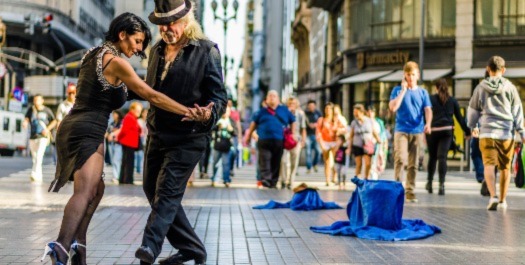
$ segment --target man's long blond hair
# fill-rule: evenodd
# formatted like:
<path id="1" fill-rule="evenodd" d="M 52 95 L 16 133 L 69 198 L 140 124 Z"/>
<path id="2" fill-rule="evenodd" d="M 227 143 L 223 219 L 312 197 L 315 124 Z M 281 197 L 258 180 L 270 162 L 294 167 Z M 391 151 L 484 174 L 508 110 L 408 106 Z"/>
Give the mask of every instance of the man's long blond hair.
<path id="1" fill-rule="evenodd" d="M 184 33 L 183 33 L 185 37 L 191 40 L 208 39 L 205 34 L 204 34 L 201 26 L 197 21 L 195 17 L 195 11 L 194 7 L 195 5 L 193 1 L 192 2 L 192 7 L 190 11 L 185 16 L 181 18 L 181 22 L 183 22 L 187 23 L 185 30 L 184 28 Z"/>

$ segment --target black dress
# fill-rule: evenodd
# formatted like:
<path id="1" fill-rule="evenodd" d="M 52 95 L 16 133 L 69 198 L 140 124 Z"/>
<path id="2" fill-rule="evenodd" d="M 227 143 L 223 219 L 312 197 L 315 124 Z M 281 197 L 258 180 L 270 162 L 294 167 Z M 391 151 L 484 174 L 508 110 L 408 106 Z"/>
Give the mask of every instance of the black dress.
<path id="1" fill-rule="evenodd" d="M 68 180 L 73 180 L 73 175 L 96 151 L 99 146 L 104 143 L 104 135 L 108 126 L 109 117 L 112 111 L 121 107 L 125 102 L 127 98 L 127 89 L 123 83 L 117 86 L 110 85 L 103 75 L 102 59 L 104 54 L 109 53 L 119 57 L 119 53 L 113 45 L 105 42 L 102 46 L 93 48 L 87 52 L 82 61 L 77 85 L 78 89 L 77 96 L 75 104 L 69 114 L 63 120 L 56 134 L 57 165 L 55 177 L 49 188 L 49 191 L 58 192 L 61 187 L 63 187 Z"/>

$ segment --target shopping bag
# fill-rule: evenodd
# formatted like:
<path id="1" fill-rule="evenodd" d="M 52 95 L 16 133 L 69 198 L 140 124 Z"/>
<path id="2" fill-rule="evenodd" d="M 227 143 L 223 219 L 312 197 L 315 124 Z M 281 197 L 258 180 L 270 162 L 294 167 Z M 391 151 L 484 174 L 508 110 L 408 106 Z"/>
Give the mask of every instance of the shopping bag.
<path id="1" fill-rule="evenodd" d="M 523 147 L 520 147 L 518 151 L 517 149 L 515 163 L 515 183 L 516 187 L 521 188 L 525 188 L 525 173 L 524 169 L 525 161 L 525 155 L 523 151 Z"/>

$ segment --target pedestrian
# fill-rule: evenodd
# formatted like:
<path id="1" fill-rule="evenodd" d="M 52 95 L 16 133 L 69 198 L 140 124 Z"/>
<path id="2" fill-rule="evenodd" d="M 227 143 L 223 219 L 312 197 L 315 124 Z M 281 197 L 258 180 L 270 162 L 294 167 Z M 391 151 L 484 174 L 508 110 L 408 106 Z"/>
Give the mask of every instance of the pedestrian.
<path id="1" fill-rule="evenodd" d="M 369 179 L 371 168 L 371 158 L 374 154 L 376 149 L 376 143 L 381 144 L 381 140 L 379 136 L 379 132 L 374 125 L 374 121 L 365 115 L 365 107 L 361 104 L 354 105 L 353 114 L 355 118 L 350 125 L 350 134 L 348 142 L 347 154 L 352 154 L 354 157 L 356 165 L 355 172 L 355 177 L 360 177 L 364 164 L 364 179 Z"/>
<path id="2" fill-rule="evenodd" d="M 231 181 L 230 169 L 231 171 L 230 163 L 232 162 L 230 159 L 232 150 L 234 147 L 233 142 L 233 138 L 235 135 L 234 125 L 231 121 L 230 116 L 230 107 L 227 107 L 225 112 L 219 120 L 216 127 L 214 134 L 213 153 L 213 174 L 211 178 L 211 186 L 215 188 L 215 179 L 219 168 L 218 164 L 220 160 L 222 163 L 222 175 L 223 183 L 227 189 L 230 185 Z"/>
<path id="3" fill-rule="evenodd" d="M 200 179 L 206 178 L 210 177 L 208 175 L 208 165 L 209 163 L 212 150 L 211 143 L 206 145 L 204 153 L 202 157 L 199 161 L 198 168 L 199 166 L 199 175 Z M 209 136 L 209 138 L 212 138 L 211 132 Z"/>
<path id="4" fill-rule="evenodd" d="M 110 158 L 112 169 L 113 176 L 112 181 L 114 183 L 119 183 L 120 174 L 121 170 L 122 156 L 122 148 L 117 138 L 122 124 L 122 113 L 118 110 L 112 110 L 112 121 L 109 123 L 106 134 L 106 139 L 108 143 L 107 148 L 109 150 Z"/>
<path id="5" fill-rule="evenodd" d="M 228 98 L 228 106 L 230 109 L 230 116 L 231 122 L 233 126 L 234 131 L 234 135 L 232 139 L 233 145 L 232 150 L 230 154 L 230 177 L 234 177 L 234 170 L 236 164 L 238 169 L 241 165 L 239 161 L 240 159 L 242 149 L 242 145 L 240 144 L 239 137 L 242 137 L 242 129 L 240 115 L 239 111 L 235 108 L 232 100 Z"/>
<path id="6" fill-rule="evenodd" d="M 464 118 L 461 113 L 457 100 L 449 94 L 448 86 L 445 78 L 441 78 L 434 82 L 437 93 L 430 97 L 433 115 L 431 127 L 431 134 L 426 135 L 429 158 L 427 169 L 428 173 L 426 188 L 429 194 L 433 192 L 432 183 L 436 168 L 437 161 L 439 164 L 438 168 L 439 182 L 439 186 L 438 195 L 445 195 L 445 189 L 444 184 L 447 171 L 447 155 L 450 147 L 453 142 L 454 130 L 454 122 L 453 118 L 454 116 L 465 133 L 467 139 L 469 139 L 471 132 L 467 126 Z"/>
<path id="7" fill-rule="evenodd" d="M 146 143 L 146 142 L 148 131 L 146 124 L 147 115 L 148 111 L 148 108 L 144 108 L 142 111 L 138 120 L 138 124 L 139 124 L 141 130 L 139 142 L 139 146 L 138 147 L 136 152 L 135 150 L 135 172 L 139 174 L 143 173 L 142 172 L 142 168 L 144 160 L 144 147 Z"/>
<path id="8" fill-rule="evenodd" d="M 295 131 L 295 116 L 283 105 L 281 105 L 278 93 L 274 90 L 271 90 L 267 93 L 266 100 L 267 107 L 260 110 L 254 114 L 249 128 L 244 140 L 245 146 L 249 143 L 253 131 L 257 129 L 258 140 L 257 144 L 258 154 L 258 163 L 261 176 L 261 182 L 263 187 L 271 188 L 275 188 L 278 181 L 281 161 L 284 148 L 284 128 L 290 126 L 292 132 Z"/>
<path id="9" fill-rule="evenodd" d="M 42 95 L 36 94 L 33 98 L 33 106 L 27 110 L 23 124 L 24 129 L 30 126 L 30 137 L 29 144 L 32 160 L 32 168 L 30 178 L 31 181 L 37 183 L 42 183 L 43 179 L 42 172 L 42 166 L 43 160 L 47 146 L 50 144 L 51 132 L 57 123 L 54 114 L 48 107 L 44 105 L 44 99 Z"/>
<path id="10" fill-rule="evenodd" d="M 383 173 L 386 167 L 387 162 L 388 148 L 388 137 L 384 122 L 382 119 L 376 116 L 376 112 L 373 106 L 369 106 L 367 110 L 367 115 L 372 121 L 374 125 L 374 130 L 379 133 L 380 143 L 376 142 L 376 146 L 374 154 L 371 158 L 371 168 L 370 175 L 373 180 L 377 180 L 379 177 L 379 175 Z"/>
<path id="11" fill-rule="evenodd" d="M 334 184 L 336 176 L 334 168 L 334 158 L 336 143 L 336 137 L 339 130 L 338 123 L 334 118 L 334 105 L 330 102 L 325 105 L 324 112 L 324 116 L 319 118 L 317 122 L 317 136 L 316 138 L 320 146 L 324 163 L 325 169 L 325 185 L 329 187 L 330 179 Z"/>
<path id="12" fill-rule="evenodd" d="M 518 92 L 515 86 L 507 79 L 503 76 L 506 70 L 505 65 L 505 60 L 499 56 L 493 56 L 488 61 L 486 69 L 489 73 L 489 77 L 483 80 L 475 89 L 472 96 L 467 113 L 468 119 L 468 126 L 473 129 L 473 136 L 479 136 L 479 146 L 481 151 L 484 167 L 484 176 L 490 195 L 487 210 L 507 209 L 507 204 L 506 198 L 510 180 L 510 171 L 511 163 L 514 152 L 514 135 L 516 131 L 523 141 L 525 135 L 523 113 L 523 106 Z M 495 169 L 496 165 L 500 170 L 500 197 L 496 195 L 495 174 Z"/>
<path id="13" fill-rule="evenodd" d="M 306 129 L 307 136 L 306 141 L 306 163 L 307 169 L 306 173 L 309 174 L 313 168 L 314 172 L 317 172 L 317 164 L 319 160 L 321 153 L 320 147 L 317 141 L 316 137 L 317 123 L 318 119 L 322 116 L 321 112 L 317 109 L 315 100 L 309 100 L 307 104 L 307 109 L 305 112 L 307 128 Z"/>
<path id="14" fill-rule="evenodd" d="M 60 103 L 57 109 L 56 116 L 57 124 L 56 126 L 57 130 L 60 125 L 60 123 L 64 118 L 69 113 L 73 106 L 75 102 L 77 90 L 75 85 L 69 85 L 66 90 L 66 93 L 67 97 L 64 101 Z"/>
<path id="15" fill-rule="evenodd" d="M 281 188 L 283 189 L 286 188 L 290 190 L 294 183 L 297 174 L 297 170 L 299 165 L 299 160 L 302 148 L 305 146 L 306 132 L 306 118 L 304 112 L 300 108 L 300 103 L 298 99 L 294 97 L 290 97 L 287 101 L 287 106 L 289 111 L 294 115 L 296 122 L 295 131 L 291 132 L 294 134 L 295 139 L 297 139 L 298 143 L 293 149 L 289 150 L 284 150 L 281 162 L 280 171 Z"/>
<path id="16" fill-rule="evenodd" d="M 55 128 L 52 132 L 53 133 L 51 139 L 51 147 L 53 151 L 53 159 L 56 166 L 56 145 L 54 140 L 56 137 L 56 131 L 64 117 L 69 113 L 75 102 L 76 96 L 76 86 L 71 84 L 67 86 L 66 91 L 66 99 L 62 102 L 59 105 L 56 112 L 56 116 L 57 124 Z"/>
<path id="17" fill-rule="evenodd" d="M 207 257 L 206 249 L 189 222 L 182 206 L 182 201 L 188 180 L 210 141 L 210 132 L 225 111 L 227 96 L 223 81 L 220 55 L 217 45 L 207 39 L 195 17 L 192 3 L 188 0 L 156 0 L 155 11 L 149 15 L 150 22 L 157 25 L 162 38 L 151 48 L 147 71 L 146 82 L 155 89 L 162 92 L 186 106 L 195 106 L 195 110 L 191 108 L 187 118 L 190 122 L 181 122 L 182 116 L 169 113 L 155 106 L 150 108 L 147 121 L 149 132 L 145 153 L 143 188 L 151 207 L 151 212 L 144 230 L 142 242 L 134 255 L 144 264 L 151 264 L 160 255 L 165 238 L 178 252 L 158 262 L 162 264 L 180 264 L 192 260 L 197 264 L 205 264 Z"/>
<path id="18" fill-rule="evenodd" d="M 57 134 L 57 146 L 58 160 L 55 178 L 50 186 L 49 191 L 57 192 L 70 180 L 74 180 L 74 192 L 65 207 L 60 231 L 57 240 L 47 244 L 45 254 L 50 256 L 53 264 L 67 264 L 71 258 L 72 264 L 86 264 L 86 235 L 90 221 L 104 193 L 103 168 L 104 164 L 103 147 L 104 135 L 108 125 L 108 121 L 111 111 L 121 107 L 126 102 L 126 94 L 128 89 L 150 101 L 152 105 L 183 115 L 190 113 L 188 108 L 170 99 L 165 95 L 150 88 L 135 72 L 127 60 L 120 57 L 121 53 L 129 58 L 134 55 L 145 56 L 143 52 L 152 38 L 147 24 L 139 17 L 130 13 L 123 13 L 115 18 L 110 24 L 103 44 L 88 51 L 83 58 L 80 69 L 77 99 L 71 111 L 62 121 Z M 72 255 L 68 255 L 71 249 Z"/>
<path id="19" fill-rule="evenodd" d="M 477 182 L 481 184 L 480 194 L 483 196 L 490 196 L 487 186 L 487 184 L 484 178 L 484 168 L 481 151 L 479 145 L 479 135 L 472 135 L 470 142 L 471 157 L 473 164 L 475 175 Z M 485 71 L 484 80 L 490 77 L 488 71 Z M 475 128 L 479 127 L 477 124 Z M 496 173 L 497 173 L 497 169 L 495 169 Z"/>
<path id="20" fill-rule="evenodd" d="M 119 181 L 120 184 L 133 184 L 134 179 L 135 153 L 138 149 L 140 141 L 141 129 L 138 119 L 139 118 L 143 108 L 142 103 L 135 101 L 131 103 L 128 113 L 124 117 L 117 139 L 122 149 L 122 160 Z"/>
<path id="21" fill-rule="evenodd" d="M 345 143 L 346 142 L 344 134 L 339 134 L 341 135 L 338 135 L 336 143 L 337 143 L 337 150 L 335 153 L 335 165 L 338 178 L 338 184 L 339 190 L 344 190 L 346 187 L 346 172 L 343 172 L 343 169 L 346 168 L 346 163 L 347 159 L 346 152 L 347 147 Z"/>
<path id="22" fill-rule="evenodd" d="M 432 121 L 432 107 L 428 92 L 417 85 L 419 78 L 419 67 L 417 63 L 410 61 L 404 65 L 404 77 L 400 86 L 394 87 L 390 97 L 389 107 L 392 112 L 396 112 L 394 139 L 394 171 L 396 181 L 401 181 L 405 166 L 407 168 L 407 172 L 405 188 L 405 195 L 407 202 L 418 202 L 414 193 L 415 187 L 415 180 L 417 172 L 418 155 L 420 140 L 423 132 L 429 135 Z"/>

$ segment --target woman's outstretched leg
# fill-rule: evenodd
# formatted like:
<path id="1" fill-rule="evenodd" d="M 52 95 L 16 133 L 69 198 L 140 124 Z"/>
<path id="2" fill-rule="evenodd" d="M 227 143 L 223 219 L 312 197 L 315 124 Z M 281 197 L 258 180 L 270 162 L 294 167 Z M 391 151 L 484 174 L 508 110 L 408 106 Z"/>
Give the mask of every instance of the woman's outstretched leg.
<path id="1" fill-rule="evenodd" d="M 104 161 L 103 150 L 103 145 L 101 144 L 97 149 L 97 151 L 87 160 L 81 168 L 74 173 L 74 193 L 65 207 L 62 223 L 57 241 L 68 251 L 73 240 L 74 240 L 85 217 L 89 207 L 94 202 L 97 197 L 102 174 Z M 59 255 L 58 259 L 64 261 L 67 259 L 64 252 L 56 251 Z"/>
<path id="2" fill-rule="evenodd" d="M 102 177 L 99 183 L 96 196 L 93 201 L 89 204 L 85 215 L 77 231 L 77 233 L 74 239 L 78 242 L 76 243 L 83 245 L 78 247 L 76 252 L 77 257 L 73 259 L 71 264 L 74 265 L 80 264 L 83 265 L 87 264 L 86 261 L 86 247 L 82 246 L 86 246 L 87 238 L 87 231 L 91 220 L 102 198 L 104 193 L 105 185 Z"/>

